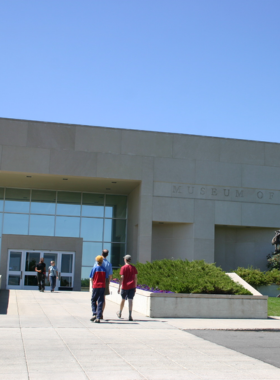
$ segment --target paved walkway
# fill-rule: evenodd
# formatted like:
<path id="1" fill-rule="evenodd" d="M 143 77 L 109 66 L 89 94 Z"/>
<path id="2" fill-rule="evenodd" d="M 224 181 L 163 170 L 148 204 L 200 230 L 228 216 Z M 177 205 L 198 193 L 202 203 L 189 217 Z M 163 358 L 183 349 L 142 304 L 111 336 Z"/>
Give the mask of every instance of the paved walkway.
<path id="1" fill-rule="evenodd" d="M 8 313 L 0 315 L 0 380 L 38 380 L 66 380 L 94 379 L 127 380 L 148 379 L 153 380 L 224 379 L 233 380 L 280 379 L 280 369 L 245 355 L 203 339 L 183 330 L 187 329 L 230 328 L 265 328 L 280 329 L 280 319 L 274 319 L 254 321 L 232 320 L 158 319 L 154 320 L 134 312 L 134 322 L 129 322 L 125 319 L 119 320 L 116 316 L 117 305 L 109 302 L 104 316 L 106 320 L 98 325 L 89 321 L 91 315 L 88 293 L 74 292 L 41 293 L 37 291 L 15 291 L 10 291 Z M 0 292 L 0 301 L 2 296 L 4 292 Z M 2 303 L 1 310 L 5 309 Z M 124 317 L 128 316 L 125 310 Z"/>

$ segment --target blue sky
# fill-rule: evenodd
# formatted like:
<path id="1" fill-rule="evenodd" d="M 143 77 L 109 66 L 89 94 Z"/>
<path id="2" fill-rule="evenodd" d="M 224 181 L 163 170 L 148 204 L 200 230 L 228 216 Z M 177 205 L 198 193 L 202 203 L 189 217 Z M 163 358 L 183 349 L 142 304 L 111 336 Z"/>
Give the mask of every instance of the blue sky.
<path id="1" fill-rule="evenodd" d="M 280 142 L 280 0 L 60 0 L 0 0 L 0 117 L 26 119 L 169 132 Z"/>

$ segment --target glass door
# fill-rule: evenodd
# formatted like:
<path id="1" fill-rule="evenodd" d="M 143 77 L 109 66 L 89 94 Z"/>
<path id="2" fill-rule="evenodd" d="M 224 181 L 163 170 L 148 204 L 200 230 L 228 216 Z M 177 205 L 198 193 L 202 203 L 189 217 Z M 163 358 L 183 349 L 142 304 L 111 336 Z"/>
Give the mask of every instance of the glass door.
<path id="1" fill-rule="evenodd" d="M 8 259 L 7 282 L 7 289 L 21 289 L 23 283 L 22 270 L 23 256 L 23 252 L 19 251 L 9 251 Z"/>
<path id="2" fill-rule="evenodd" d="M 35 272 L 35 268 L 38 263 L 39 263 L 40 259 L 42 256 L 40 251 L 26 251 L 28 252 L 24 252 L 24 259 L 23 280 L 23 285 L 24 289 L 28 289 L 33 290 L 38 289 L 37 280 L 37 272 Z"/>
<path id="3" fill-rule="evenodd" d="M 60 281 L 60 288 L 62 288 L 71 290 L 73 289 L 74 281 L 74 253 L 61 253 L 61 262 L 59 279 Z"/>
<path id="4" fill-rule="evenodd" d="M 55 261 L 55 265 L 58 269 L 59 272 L 58 264 L 59 258 L 58 260 L 59 253 L 55 252 L 44 252 L 42 256 L 43 258 L 44 256 L 44 261 L 46 265 L 46 273 L 45 286 L 46 290 L 50 290 L 50 283 L 48 279 L 48 274 L 49 268 L 51 265 L 51 261 Z M 56 288 L 60 287 L 57 279 Z"/>

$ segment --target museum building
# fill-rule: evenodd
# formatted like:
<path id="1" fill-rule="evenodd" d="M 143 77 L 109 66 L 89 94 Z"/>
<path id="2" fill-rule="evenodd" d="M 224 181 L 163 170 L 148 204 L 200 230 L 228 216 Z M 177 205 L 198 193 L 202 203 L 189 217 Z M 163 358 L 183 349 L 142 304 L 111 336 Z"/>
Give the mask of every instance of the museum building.
<path id="1" fill-rule="evenodd" d="M 96 256 L 105 248 L 109 250 L 109 259 L 115 268 L 123 263 L 123 255 L 130 254 L 134 261 L 144 262 L 166 258 L 200 260 L 216 264 L 228 271 L 243 265 L 266 269 L 266 255 L 274 251 L 270 241 L 280 225 L 280 144 L 179 134 L 40 122 L 0 118 L 0 241 L 1 245 L 0 270 L 2 289 L 36 289 L 35 263 L 43 256 L 48 267 L 51 260 L 55 261 L 59 271 L 59 289 L 81 290 L 81 279 L 87 279 Z"/>

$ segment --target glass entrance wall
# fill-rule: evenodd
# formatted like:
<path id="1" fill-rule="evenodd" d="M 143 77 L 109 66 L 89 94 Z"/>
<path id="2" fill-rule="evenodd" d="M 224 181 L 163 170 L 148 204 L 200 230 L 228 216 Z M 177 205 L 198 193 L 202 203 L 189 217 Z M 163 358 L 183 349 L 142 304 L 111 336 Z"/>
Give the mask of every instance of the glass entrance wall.
<path id="1" fill-rule="evenodd" d="M 2 234 L 77 237 L 83 238 L 82 279 L 88 279 L 89 274 L 95 258 L 104 249 L 109 249 L 109 259 L 115 268 L 124 262 L 122 258 L 125 254 L 126 250 L 127 206 L 127 197 L 120 195 L 57 191 L 5 188 L 0 188 L 0 244 Z M 30 256 L 26 265 L 31 267 L 34 259 Z M 71 280 L 65 275 L 65 283 Z"/>

